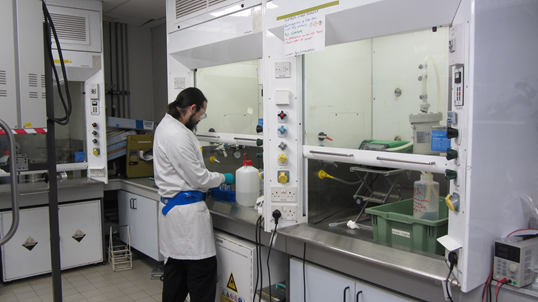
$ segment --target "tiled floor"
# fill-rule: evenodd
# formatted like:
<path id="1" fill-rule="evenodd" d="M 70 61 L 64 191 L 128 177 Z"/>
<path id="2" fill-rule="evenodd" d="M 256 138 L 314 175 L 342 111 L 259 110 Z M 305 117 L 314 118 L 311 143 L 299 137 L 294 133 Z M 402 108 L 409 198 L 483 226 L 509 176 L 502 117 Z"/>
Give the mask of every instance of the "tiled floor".
<path id="1" fill-rule="evenodd" d="M 62 286 L 63 302 L 87 301 L 91 302 L 112 301 L 116 302 L 127 301 L 134 301 L 147 302 L 161 301 L 162 284 L 161 280 L 151 280 L 151 273 L 158 263 L 153 259 L 145 257 L 133 260 L 133 266 L 132 270 L 113 272 L 111 266 L 106 264 L 93 265 L 62 271 Z M 24 302 L 30 302 L 53 301 L 52 290 L 52 279 L 51 274 L 39 276 L 13 281 L 9 283 L 0 284 L 0 302 L 7 302 L 19 301 Z"/>

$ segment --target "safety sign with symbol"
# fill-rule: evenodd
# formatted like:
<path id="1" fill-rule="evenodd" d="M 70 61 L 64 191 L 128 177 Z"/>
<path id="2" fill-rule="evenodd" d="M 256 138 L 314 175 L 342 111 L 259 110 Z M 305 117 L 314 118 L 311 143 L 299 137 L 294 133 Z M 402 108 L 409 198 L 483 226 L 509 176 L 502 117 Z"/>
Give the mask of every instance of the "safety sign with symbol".
<path id="1" fill-rule="evenodd" d="M 227 288 L 228 288 L 236 292 L 238 292 L 235 281 L 233 275 L 233 273 L 231 273 L 227 284 Z"/>

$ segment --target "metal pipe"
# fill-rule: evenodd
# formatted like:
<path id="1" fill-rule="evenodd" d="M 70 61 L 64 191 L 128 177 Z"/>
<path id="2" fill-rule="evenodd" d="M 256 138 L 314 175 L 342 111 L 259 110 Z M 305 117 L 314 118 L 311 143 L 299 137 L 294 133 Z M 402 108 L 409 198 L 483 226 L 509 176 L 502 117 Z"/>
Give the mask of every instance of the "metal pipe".
<path id="1" fill-rule="evenodd" d="M 110 83 L 110 112 L 110 116 L 115 116 L 114 101 L 114 97 L 113 93 L 114 89 L 113 78 L 113 74 L 112 53 L 112 24 L 108 22 L 109 34 L 109 58 L 110 62 L 109 63 L 110 71 L 110 75 L 109 79 Z"/>
<path id="2" fill-rule="evenodd" d="M 320 151 L 310 150 L 310 153 L 314 154 L 329 155 L 337 156 L 350 157 L 354 157 L 354 155 L 352 154 L 344 154 L 329 152 L 324 152 Z"/>
<path id="3" fill-rule="evenodd" d="M 13 41 L 14 47 L 14 51 L 15 73 L 14 77 L 16 89 L 15 90 L 16 97 L 17 103 L 16 101 L 17 113 L 17 123 L 14 128 L 23 128 L 20 124 L 22 120 L 21 98 L 20 69 L 19 47 L 18 38 L 18 29 L 17 10 L 18 12 L 17 5 L 17 0 L 12 0 L 13 14 L 13 24 L 14 32 L 13 30 L 14 37 Z"/>
<path id="4" fill-rule="evenodd" d="M 429 165 L 435 165 L 435 162 L 425 162 L 411 161 L 396 159 L 381 157 L 379 156 L 375 158 L 378 160 L 391 161 L 395 162 L 408 163 L 414 164 Z"/>
<path id="5" fill-rule="evenodd" d="M 46 101 L 47 125 L 47 132 L 46 136 L 47 146 L 47 163 L 49 176 L 49 192 L 48 196 L 49 202 L 49 220 L 50 238 L 51 260 L 52 279 L 53 289 L 53 297 L 55 302 L 62 302 L 62 296 L 61 271 L 60 246 L 59 229 L 58 204 L 56 170 L 55 130 L 54 113 L 54 98 L 52 74 L 52 64 L 51 55 L 52 51 L 51 46 L 51 30 L 49 25 L 46 21 L 43 28 L 44 50 Z"/>
<path id="6" fill-rule="evenodd" d="M 128 33 L 128 26 L 126 23 L 125 28 L 125 40 L 126 46 L 127 46 L 125 51 L 126 55 L 126 63 L 127 61 L 126 68 L 126 87 L 127 107 L 127 118 L 131 118 L 130 103 L 130 87 L 129 66 L 129 54 Z"/>
<path id="7" fill-rule="evenodd" d="M 12 205 L 12 221 L 11 226 L 9 230 L 5 236 L 0 240 L 0 247 L 12 238 L 17 230 L 19 225 L 19 208 L 17 196 L 18 192 L 18 187 L 16 168 L 16 163 L 15 161 L 16 157 L 15 142 L 13 134 L 9 126 L 4 121 L 0 119 L 0 126 L 5 132 L 7 136 L 8 140 L 10 155 L 9 161 L 10 163 L 10 170 Z"/>
<path id="8" fill-rule="evenodd" d="M 118 23 L 115 23 L 115 63 L 116 79 L 116 83 L 117 87 L 116 91 L 119 92 L 119 85 L 120 81 L 119 74 L 119 52 L 118 47 L 119 49 L 118 40 Z M 117 95 L 117 107 L 118 117 L 122 117 L 120 105 L 119 95 Z"/>
<path id="9" fill-rule="evenodd" d="M 196 134 L 197 137 L 201 137 L 212 138 L 216 139 L 220 138 L 220 136 L 216 136 L 206 135 Z"/>
<path id="10" fill-rule="evenodd" d="M 124 54 L 125 50 L 124 43 L 124 30 L 125 24 L 120 24 L 120 59 L 121 57 L 120 63 L 121 77 L 120 75 L 121 81 L 121 89 L 119 89 L 121 97 L 122 109 L 122 116 L 123 118 L 127 118 L 126 106 L 125 101 L 126 103 L 125 92 L 125 59 Z"/>
<path id="11" fill-rule="evenodd" d="M 248 138 L 234 137 L 234 140 L 238 140 L 249 141 L 257 141 L 257 138 Z"/>

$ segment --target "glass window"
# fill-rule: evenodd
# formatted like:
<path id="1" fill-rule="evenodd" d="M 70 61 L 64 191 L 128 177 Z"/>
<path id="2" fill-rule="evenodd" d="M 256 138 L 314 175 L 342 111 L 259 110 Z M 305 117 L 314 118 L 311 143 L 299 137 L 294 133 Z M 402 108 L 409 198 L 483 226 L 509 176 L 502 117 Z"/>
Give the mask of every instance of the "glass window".
<path id="1" fill-rule="evenodd" d="M 448 66 L 448 28 L 440 27 L 435 32 L 430 29 L 426 30 L 375 38 L 327 47 L 324 51 L 304 55 L 304 97 L 305 145 L 358 149 L 365 139 L 412 142 L 414 136 L 420 137 L 421 133 L 414 134 L 409 115 L 432 115 L 439 112 L 433 125 L 435 130 L 445 125 L 448 100 L 449 71 Z"/>
<path id="2" fill-rule="evenodd" d="M 202 91 L 208 100 L 207 118 L 203 119 L 198 125 L 198 132 L 204 132 L 234 133 L 241 134 L 256 134 L 256 127 L 258 124 L 258 119 L 263 119 L 263 106 L 261 86 L 258 81 L 258 59 L 242 62 L 197 69 L 195 75 L 195 79 L 196 87 Z"/>

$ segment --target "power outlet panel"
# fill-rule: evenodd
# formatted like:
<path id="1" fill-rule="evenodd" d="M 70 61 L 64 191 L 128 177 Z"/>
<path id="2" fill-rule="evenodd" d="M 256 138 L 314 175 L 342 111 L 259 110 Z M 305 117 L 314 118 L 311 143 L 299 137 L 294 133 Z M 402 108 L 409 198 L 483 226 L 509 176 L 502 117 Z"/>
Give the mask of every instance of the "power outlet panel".
<path id="1" fill-rule="evenodd" d="M 295 203 L 297 200 L 297 187 L 271 187 L 271 202 L 286 202 Z"/>
<path id="2" fill-rule="evenodd" d="M 105 168 L 99 169 L 90 168 L 89 171 L 90 177 L 104 177 L 106 172 Z"/>
<path id="3" fill-rule="evenodd" d="M 271 205 L 271 213 L 275 211 L 275 210 L 279 210 L 280 211 L 282 216 L 278 219 L 281 220 L 287 220 L 296 221 L 297 219 L 297 205 L 289 205 L 285 204 L 287 205 Z"/>

